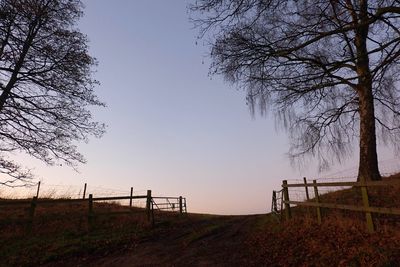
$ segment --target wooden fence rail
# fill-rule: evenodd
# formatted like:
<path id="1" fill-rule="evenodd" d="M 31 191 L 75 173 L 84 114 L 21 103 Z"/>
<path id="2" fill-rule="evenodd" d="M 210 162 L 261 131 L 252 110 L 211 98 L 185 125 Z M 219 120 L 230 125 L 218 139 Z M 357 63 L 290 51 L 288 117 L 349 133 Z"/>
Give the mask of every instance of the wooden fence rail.
<path id="1" fill-rule="evenodd" d="M 374 232 L 374 226 L 372 218 L 372 213 L 386 214 L 391 215 L 400 215 L 400 208 L 371 207 L 369 203 L 368 191 L 368 187 L 389 186 L 400 186 L 400 180 L 382 181 L 372 181 L 350 182 L 322 182 L 318 183 L 315 179 L 310 184 L 305 177 L 304 179 L 304 183 L 298 183 L 288 184 L 287 180 L 283 180 L 282 184 L 284 211 L 285 218 L 290 219 L 292 215 L 291 209 L 291 205 L 312 207 L 316 208 L 318 224 L 322 222 L 321 208 L 337 209 L 361 212 L 365 213 L 366 224 L 369 232 Z M 337 186 L 356 187 L 360 187 L 363 206 L 329 203 L 322 203 L 320 200 L 320 196 L 318 191 L 318 187 L 339 187 Z M 289 192 L 290 188 L 295 188 L 300 187 L 305 188 L 306 196 L 306 201 L 292 201 L 289 197 Z M 310 200 L 308 189 L 311 186 L 314 190 L 314 200 Z M 276 202 L 276 191 L 273 191 L 273 207 L 277 208 L 277 202 L 274 203 L 274 196 Z"/>
<path id="2" fill-rule="evenodd" d="M 36 199 L 37 203 L 44 204 L 50 204 L 69 203 L 79 203 L 88 202 L 88 199 L 71 199 L 65 198 L 67 199 Z M 92 199 L 92 201 L 101 201 L 116 200 L 120 200 L 141 199 L 146 199 L 148 195 L 141 195 L 137 196 L 124 196 L 102 197 L 97 197 Z M 0 206 L 8 206 L 13 205 L 11 206 L 22 205 L 26 205 L 30 204 L 33 200 L 20 200 L 16 199 L 14 200 L 0 200 Z"/>

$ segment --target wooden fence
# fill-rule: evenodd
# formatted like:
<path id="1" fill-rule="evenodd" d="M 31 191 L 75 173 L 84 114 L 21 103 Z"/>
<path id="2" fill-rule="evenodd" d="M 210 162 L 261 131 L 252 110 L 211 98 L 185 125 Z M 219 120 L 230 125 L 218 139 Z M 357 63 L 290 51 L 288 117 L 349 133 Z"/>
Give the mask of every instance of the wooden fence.
<path id="1" fill-rule="evenodd" d="M 84 193 L 82 198 L 76 199 L 40 199 L 36 196 L 31 199 L 32 200 L 26 199 L 21 200 L 17 199 L 11 200 L 0 200 L 0 206 L 28 206 L 28 223 L 31 229 L 35 215 L 35 211 L 38 205 L 66 204 L 79 203 L 88 203 L 88 220 L 89 226 L 91 225 L 95 216 L 100 215 L 127 214 L 132 213 L 132 209 L 125 211 L 102 212 L 104 213 L 95 212 L 94 206 L 94 202 L 99 201 L 110 201 L 129 200 L 129 206 L 131 209 L 133 200 L 142 199 L 146 200 L 146 206 L 143 210 L 147 216 L 147 220 L 154 226 L 154 209 L 175 211 L 178 210 L 180 214 L 187 212 L 186 205 L 186 198 L 181 197 L 153 197 L 150 189 L 148 190 L 146 195 L 133 195 L 133 191 L 131 187 L 131 192 L 129 196 L 94 197 L 93 194 L 89 194 L 89 196 L 86 200 Z M 163 199 L 172 205 L 170 208 L 166 206 L 163 208 L 158 208 L 165 203 L 156 203 L 156 200 L 161 200 Z M 175 203 L 169 200 L 178 199 L 176 209 L 175 208 Z M 86 183 L 85 188 L 86 190 Z"/>
<path id="2" fill-rule="evenodd" d="M 286 219 L 290 219 L 292 215 L 291 209 L 291 205 L 313 207 L 315 207 L 317 214 L 317 218 L 319 225 L 322 221 L 321 208 L 337 209 L 361 212 L 365 213 L 366 224 L 369 232 L 374 232 L 374 224 L 372 218 L 372 213 L 395 215 L 400 215 L 400 208 L 371 207 L 369 203 L 368 187 L 395 186 L 400 186 L 400 180 L 380 181 L 343 182 L 318 182 L 314 179 L 310 184 L 305 177 L 303 183 L 297 183 L 289 184 L 285 179 L 282 184 L 282 195 L 283 199 L 280 205 L 284 205 L 284 209 L 281 208 L 281 213 L 283 210 Z M 355 187 L 360 188 L 363 206 L 330 203 L 324 203 L 320 201 L 320 196 L 318 190 L 319 187 Z M 304 188 L 306 195 L 306 201 L 292 201 L 289 197 L 289 192 L 290 188 Z M 278 212 L 278 200 L 276 195 L 278 191 L 273 191 L 273 200 L 272 209 Z M 309 188 L 313 188 L 314 192 L 314 199 L 310 199 L 309 192 Z"/>

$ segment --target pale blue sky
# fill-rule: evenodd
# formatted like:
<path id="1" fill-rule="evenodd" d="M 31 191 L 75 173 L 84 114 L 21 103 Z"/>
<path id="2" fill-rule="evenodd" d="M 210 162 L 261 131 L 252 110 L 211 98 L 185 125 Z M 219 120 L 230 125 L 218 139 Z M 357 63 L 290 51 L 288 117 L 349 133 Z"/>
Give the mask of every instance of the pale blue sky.
<path id="1" fill-rule="evenodd" d="M 102 83 L 96 90 L 99 97 L 107 103 L 108 108 L 92 110 L 96 119 L 105 122 L 109 127 L 103 139 L 91 139 L 89 144 L 79 144 L 80 150 L 86 157 L 89 163 L 79 168 L 80 174 L 66 167 L 48 167 L 38 163 L 32 163 L 44 183 L 72 185 L 80 185 L 86 182 L 91 186 L 101 186 L 107 188 L 124 188 L 128 193 L 131 186 L 138 190 L 152 189 L 155 195 L 182 195 L 187 197 L 189 211 L 225 214 L 265 213 L 269 208 L 272 189 L 279 189 L 282 179 L 297 179 L 303 176 L 316 177 L 316 166 L 300 171 L 292 168 L 285 154 L 289 148 L 286 134 L 275 131 L 273 117 L 252 119 L 245 103 L 245 94 L 222 81 L 221 77 L 208 77 L 209 60 L 206 56 L 207 48 L 201 41 L 196 45 L 196 30 L 192 29 L 186 9 L 187 2 L 176 0 L 146 0 L 126 1 L 86 0 L 85 16 L 80 20 L 79 29 L 88 36 L 91 54 L 99 60 L 96 77 Z M 357 165 L 354 160 L 345 165 L 334 168 L 331 172 Z"/>

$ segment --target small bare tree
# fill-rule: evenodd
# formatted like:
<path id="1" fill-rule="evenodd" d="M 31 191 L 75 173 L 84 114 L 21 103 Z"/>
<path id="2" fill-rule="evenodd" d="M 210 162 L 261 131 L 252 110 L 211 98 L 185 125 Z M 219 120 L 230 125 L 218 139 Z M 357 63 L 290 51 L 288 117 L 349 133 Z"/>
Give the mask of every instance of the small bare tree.
<path id="1" fill-rule="evenodd" d="M 248 101 L 253 111 L 256 106 L 263 112 L 268 108 L 276 114 L 278 119 L 287 130 L 292 141 L 290 155 L 294 158 L 302 158 L 307 155 L 318 156 L 321 168 L 326 167 L 336 159 L 340 161 L 351 153 L 351 145 L 354 140 L 359 140 L 359 170 L 358 179 L 373 180 L 380 180 L 381 176 L 378 168 L 377 149 L 377 136 L 382 138 L 384 144 L 391 144 L 398 147 L 400 134 L 400 90 L 398 85 L 400 69 L 400 0 L 326 0 L 304 1 L 282 0 L 199 0 L 190 7 L 195 25 L 200 28 L 200 37 L 209 36 L 212 43 L 211 56 L 213 60 L 211 67 L 212 73 L 221 74 L 229 81 L 246 89 Z"/>
<path id="2" fill-rule="evenodd" d="M 105 106 L 94 95 L 93 89 L 97 82 L 92 77 L 92 68 L 96 63 L 95 59 L 88 54 L 87 38 L 75 28 L 75 24 L 82 14 L 82 3 L 78 0 L 0 0 L 0 172 L 4 174 L 0 184 L 11 186 L 28 182 L 32 177 L 31 173 L 7 158 L 10 152 L 24 152 L 49 164 L 61 162 L 74 167 L 78 163 L 86 162 L 73 143 L 77 141 L 86 141 L 89 135 L 101 136 L 104 131 L 104 125 L 94 122 L 88 107 L 93 106 Z"/>

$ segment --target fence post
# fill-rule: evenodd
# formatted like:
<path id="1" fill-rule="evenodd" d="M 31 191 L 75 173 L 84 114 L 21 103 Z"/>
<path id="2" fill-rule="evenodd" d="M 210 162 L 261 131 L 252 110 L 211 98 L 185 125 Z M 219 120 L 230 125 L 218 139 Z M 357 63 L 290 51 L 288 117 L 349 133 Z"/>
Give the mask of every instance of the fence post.
<path id="1" fill-rule="evenodd" d="M 318 205 L 320 202 L 318 191 L 317 182 L 316 180 L 313 180 L 313 184 L 315 197 L 315 201 Z M 321 224 L 322 222 L 321 212 L 321 208 L 318 206 L 316 207 L 317 211 L 317 216 L 318 224 Z"/>
<path id="2" fill-rule="evenodd" d="M 130 196 L 130 207 L 132 207 L 132 203 L 133 191 L 133 187 L 131 187 Z"/>
<path id="3" fill-rule="evenodd" d="M 41 181 L 39 181 L 38 184 L 36 198 L 40 197 L 39 196 L 39 193 L 40 189 Z"/>
<path id="4" fill-rule="evenodd" d="M 305 188 L 307 202 L 308 201 L 310 200 L 308 188 L 307 181 L 306 177 L 303 177 Z"/>
<path id="5" fill-rule="evenodd" d="M 306 198 L 307 201 L 310 201 L 309 191 L 307 182 L 307 178 L 305 177 L 303 177 L 304 184 L 305 188 Z M 306 208 L 307 212 L 308 217 L 310 214 L 310 207 L 307 206 Z"/>
<path id="6" fill-rule="evenodd" d="M 273 190 L 272 196 L 271 211 L 273 212 L 277 212 L 277 208 L 276 197 L 276 192 L 277 191 Z"/>
<path id="7" fill-rule="evenodd" d="M 87 183 L 84 184 L 83 198 L 84 200 L 85 198 L 87 186 Z"/>
<path id="8" fill-rule="evenodd" d="M 31 231 L 33 226 L 33 221 L 35 213 L 35 211 L 37 204 L 37 198 L 36 196 L 32 198 L 31 206 L 30 207 L 29 212 L 29 216 L 28 231 Z"/>
<path id="9" fill-rule="evenodd" d="M 152 199 L 151 194 L 151 190 L 147 190 L 146 206 L 147 215 L 148 221 L 150 221 L 151 211 L 151 205 Z"/>
<path id="10" fill-rule="evenodd" d="M 89 194 L 89 198 L 88 201 L 89 199 L 88 205 L 89 203 L 88 209 L 89 207 L 88 212 L 88 217 L 89 229 L 93 228 L 92 227 L 93 219 L 93 195 L 91 194 Z"/>
<path id="11" fill-rule="evenodd" d="M 187 211 L 186 200 L 186 196 L 184 199 L 184 204 L 185 212 L 187 215 Z"/>
<path id="12" fill-rule="evenodd" d="M 152 226 L 153 228 L 155 224 L 154 215 L 154 204 L 152 200 L 151 202 L 151 220 Z"/>
<path id="13" fill-rule="evenodd" d="M 286 202 L 290 201 L 289 200 L 289 194 L 287 184 L 287 180 L 283 180 L 283 184 L 282 184 L 284 196 L 285 206 L 285 214 L 286 220 L 288 220 L 292 217 L 291 216 L 290 204 Z"/>
<path id="14" fill-rule="evenodd" d="M 182 196 L 180 196 L 179 199 L 179 209 L 181 215 L 183 212 L 183 205 Z"/>
<path id="15" fill-rule="evenodd" d="M 374 231 L 374 226 L 371 213 L 372 212 L 366 211 L 365 212 L 366 221 L 367 225 L 367 229 L 369 233 L 373 233 Z M 364 208 L 368 209 L 369 207 L 369 200 L 368 196 L 367 187 L 366 186 L 362 186 L 361 189 L 362 199 Z M 363 182 L 365 182 L 364 180 Z"/>

